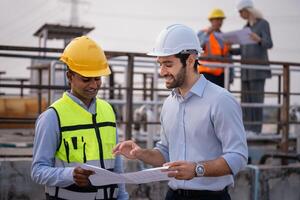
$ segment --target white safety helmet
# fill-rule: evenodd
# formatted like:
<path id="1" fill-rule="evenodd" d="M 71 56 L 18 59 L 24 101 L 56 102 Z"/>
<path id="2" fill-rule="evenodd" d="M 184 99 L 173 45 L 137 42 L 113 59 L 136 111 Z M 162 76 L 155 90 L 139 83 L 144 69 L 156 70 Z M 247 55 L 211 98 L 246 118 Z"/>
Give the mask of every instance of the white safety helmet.
<path id="1" fill-rule="evenodd" d="M 194 50 L 198 51 L 195 53 L 199 53 L 202 52 L 202 47 L 201 49 L 200 43 L 196 34 L 192 29 L 184 25 L 179 24 L 175 24 L 170 26 L 169 26 L 160 32 L 160 33 L 155 43 L 155 46 L 152 51 L 148 53 L 148 55 L 155 56 L 168 56 L 177 54 L 186 50 Z"/>
<path id="2" fill-rule="evenodd" d="M 253 8 L 254 6 L 253 1 L 251 0 L 239 0 L 238 4 L 237 5 L 237 10 L 239 11 L 245 8 Z"/>

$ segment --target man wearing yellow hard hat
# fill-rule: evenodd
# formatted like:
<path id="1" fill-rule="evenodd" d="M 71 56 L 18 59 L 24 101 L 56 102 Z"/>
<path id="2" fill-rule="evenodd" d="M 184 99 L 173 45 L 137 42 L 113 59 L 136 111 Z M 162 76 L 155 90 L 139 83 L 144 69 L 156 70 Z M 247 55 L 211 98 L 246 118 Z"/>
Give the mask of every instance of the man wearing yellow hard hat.
<path id="1" fill-rule="evenodd" d="M 121 157 L 112 155 L 112 150 L 118 141 L 118 135 L 116 129 L 116 122 L 115 115 L 111 106 L 105 101 L 96 97 L 101 85 L 101 76 L 105 76 L 111 73 L 107 60 L 103 51 L 95 42 L 86 36 L 82 36 L 72 40 L 65 49 L 61 56 L 60 60 L 67 65 L 67 77 L 72 90 L 65 92 L 61 98 L 53 103 L 47 110 L 40 115 L 36 123 L 32 168 L 32 178 L 35 182 L 45 185 L 46 199 L 70 199 L 74 200 L 115 199 L 128 199 L 128 195 L 123 184 L 97 187 L 90 185 L 89 176 L 95 172 L 78 167 L 83 163 L 103 168 L 119 173 L 123 171 Z"/>
<path id="2" fill-rule="evenodd" d="M 212 10 L 208 16 L 208 20 L 209 20 L 211 25 L 207 29 L 201 30 L 197 33 L 203 51 L 202 56 L 209 57 L 214 57 L 225 58 L 229 56 L 230 45 L 218 38 L 216 33 L 221 33 L 221 29 L 225 15 L 221 9 L 217 8 Z M 205 62 L 201 61 L 201 65 L 199 65 L 198 69 L 199 73 L 204 74 L 205 77 L 212 82 L 224 88 L 224 68 L 218 67 L 214 67 L 210 66 L 211 62 Z"/>

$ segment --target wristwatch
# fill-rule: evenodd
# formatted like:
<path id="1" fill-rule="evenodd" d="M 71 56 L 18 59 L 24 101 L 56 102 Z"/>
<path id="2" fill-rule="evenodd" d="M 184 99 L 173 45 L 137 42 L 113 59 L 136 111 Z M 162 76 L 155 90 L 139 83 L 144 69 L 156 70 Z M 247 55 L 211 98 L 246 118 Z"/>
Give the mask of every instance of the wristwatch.
<path id="1" fill-rule="evenodd" d="M 195 169 L 196 177 L 203 177 L 205 173 L 205 169 L 203 164 L 199 163 L 197 163 Z"/>

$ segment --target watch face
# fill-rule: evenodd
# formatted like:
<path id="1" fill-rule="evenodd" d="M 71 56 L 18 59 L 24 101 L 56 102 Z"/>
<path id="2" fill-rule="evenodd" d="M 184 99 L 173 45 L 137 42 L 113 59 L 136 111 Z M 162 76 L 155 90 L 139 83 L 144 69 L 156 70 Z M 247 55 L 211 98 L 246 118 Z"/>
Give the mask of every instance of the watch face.
<path id="1" fill-rule="evenodd" d="M 203 165 L 198 164 L 196 168 L 196 172 L 197 176 L 203 176 L 204 174 L 204 169 Z"/>

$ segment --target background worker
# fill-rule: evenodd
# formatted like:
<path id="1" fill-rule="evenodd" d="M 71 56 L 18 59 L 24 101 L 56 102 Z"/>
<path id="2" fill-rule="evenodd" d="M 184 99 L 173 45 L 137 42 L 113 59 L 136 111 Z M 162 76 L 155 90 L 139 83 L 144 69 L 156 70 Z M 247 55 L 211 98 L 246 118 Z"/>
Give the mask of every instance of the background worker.
<path id="1" fill-rule="evenodd" d="M 265 20 L 259 10 L 255 9 L 252 0 L 240 0 L 237 6 L 237 8 L 240 14 L 241 18 L 247 21 L 246 25 L 243 27 L 249 27 L 252 32 L 250 36 L 256 43 L 254 44 L 241 45 L 240 49 L 234 49 L 232 52 L 235 54 L 240 54 L 242 60 L 254 60 L 267 62 L 269 61 L 268 54 L 268 49 L 273 47 L 269 23 Z M 264 94 L 265 80 L 271 77 L 271 69 L 252 69 L 242 68 L 241 71 L 241 102 L 254 103 L 264 103 Z M 243 115 L 244 121 L 251 122 L 258 122 L 261 124 L 245 125 L 246 130 L 252 131 L 257 133 L 261 133 L 262 129 L 262 125 L 263 117 L 263 107 L 248 107 L 243 109 Z M 269 67 L 269 65 L 258 65 L 255 67 Z"/>
<path id="2" fill-rule="evenodd" d="M 65 49 L 60 59 L 63 62 L 67 65 L 68 69 L 66 74 L 68 79 L 71 90 L 64 93 L 62 97 L 51 105 L 48 109 L 40 115 L 36 123 L 35 135 L 33 152 L 32 175 L 32 179 L 37 183 L 45 185 L 46 199 L 67 199 L 78 200 L 111 199 L 128 199 L 128 194 L 125 192 L 124 185 L 109 185 L 100 187 L 96 187 L 91 185 L 88 178 L 94 171 L 82 169 L 79 164 L 84 163 L 104 168 L 118 173 L 122 172 L 122 162 L 120 156 L 114 157 L 112 150 L 118 139 L 115 116 L 111 106 L 107 102 L 96 97 L 101 85 L 101 76 L 105 76 L 111 74 L 106 58 L 102 49 L 92 40 L 85 36 L 74 38 Z"/>
<path id="3" fill-rule="evenodd" d="M 210 20 L 211 26 L 206 29 L 199 31 L 197 35 L 199 39 L 201 47 L 203 48 L 202 56 L 208 57 L 229 58 L 230 45 L 222 40 L 222 39 L 218 37 L 216 33 L 221 33 L 221 29 L 225 16 L 224 12 L 221 9 L 217 8 L 211 11 L 208 17 L 209 22 Z M 224 68 L 220 67 L 211 67 L 204 64 L 211 64 L 214 62 L 200 61 L 201 65 L 198 66 L 199 73 L 204 74 L 205 78 L 218 85 L 224 88 Z M 230 75 L 231 83 L 233 80 L 233 70 L 234 69 L 230 68 Z"/>
<path id="4" fill-rule="evenodd" d="M 161 139 L 156 145 L 155 149 L 143 149 L 132 141 L 125 141 L 117 145 L 114 149 L 114 153 L 123 155 L 130 159 L 138 159 L 148 164 L 155 166 L 160 166 L 164 165 L 169 166 L 169 176 L 176 177 L 169 182 L 169 188 L 166 198 L 167 200 L 190 199 L 208 199 L 212 200 L 221 199 L 230 199 L 227 189 L 227 187 L 233 185 L 233 176 L 246 166 L 248 153 L 245 133 L 242 120 L 241 108 L 233 96 L 225 89 L 217 86 L 209 81 L 197 71 L 198 62 L 197 57 L 201 49 L 196 33 L 189 27 L 177 24 L 166 28 L 159 34 L 153 50 L 149 55 L 157 56 L 157 60 L 160 65 L 160 75 L 165 78 L 165 84 L 168 89 L 172 89 L 172 93 L 168 96 L 163 105 L 160 118 L 161 124 Z"/>

